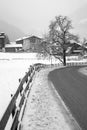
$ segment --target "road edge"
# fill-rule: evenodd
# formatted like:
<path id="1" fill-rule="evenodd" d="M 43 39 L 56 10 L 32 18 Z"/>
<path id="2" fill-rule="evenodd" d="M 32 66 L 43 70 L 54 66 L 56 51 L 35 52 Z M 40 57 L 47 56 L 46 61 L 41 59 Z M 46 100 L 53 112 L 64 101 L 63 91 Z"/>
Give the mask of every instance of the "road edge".
<path id="1" fill-rule="evenodd" d="M 82 130 L 82 129 L 76 120 L 73 116 L 70 110 L 61 97 L 55 88 L 51 80 L 48 78 L 48 82 L 50 87 L 52 88 L 50 89 L 54 92 L 52 93 L 55 93 L 55 97 L 57 101 L 59 99 L 61 107 L 61 111 L 62 111 L 64 116 L 66 120 L 67 122 L 68 120 L 69 125 L 71 128 L 71 130 Z M 59 69 L 61 68 L 59 68 L 55 68 L 52 70 Z M 50 71 L 49 70 L 49 74 L 51 71 L 53 70 Z"/>

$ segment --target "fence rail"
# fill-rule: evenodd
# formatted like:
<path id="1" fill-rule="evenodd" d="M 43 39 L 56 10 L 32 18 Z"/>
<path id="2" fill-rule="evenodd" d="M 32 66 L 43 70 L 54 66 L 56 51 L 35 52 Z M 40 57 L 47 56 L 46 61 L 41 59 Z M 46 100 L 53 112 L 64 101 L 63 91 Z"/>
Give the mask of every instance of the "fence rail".
<path id="1" fill-rule="evenodd" d="M 83 65 L 87 65 L 87 62 L 69 62 L 65 65 L 70 66 L 76 66 Z"/>
<path id="2" fill-rule="evenodd" d="M 66 66 L 82 66 L 87 65 L 87 62 L 68 62 L 67 61 Z M 63 63 L 57 63 L 59 64 L 54 64 L 48 65 L 48 67 L 52 66 L 59 67 L 64 66 Z"/>
<path id="3" fill-rule="evenodd" d="M 36 64 L 32 66 L 30 66 L 29 70 L 26 74 L 21 81 L 19 79 L 20 83 L 19 86 L 16 92 L 12 98 L 12 99 L 9 104 L 4 114 L 3 115 L 1 120 L 0 121 L 0 130 L 5 130 L 7 124 L 10 117 L 11 115 L 13 119 L 12 124 L 10 129 L 13 130 L 17 130 L 19 122 L 19 120 L 18 120 L 21 110 L 22 106 L 23 108 L 24 101 L 24 99 L 25 101 L 27 90 L 29 94 L 30 90 L 30 84 L 35 73 L 35 71 L 39 70 L 42 66 L 41 64 Z M 19 103 L 18 105 L 17 102 L 17 101 L 19 97 L 21 97 Z M 24 87 L 24 84 L 26 84 L 26 87 Z M 27 95 L 28 97 L 28 94 Z"/>

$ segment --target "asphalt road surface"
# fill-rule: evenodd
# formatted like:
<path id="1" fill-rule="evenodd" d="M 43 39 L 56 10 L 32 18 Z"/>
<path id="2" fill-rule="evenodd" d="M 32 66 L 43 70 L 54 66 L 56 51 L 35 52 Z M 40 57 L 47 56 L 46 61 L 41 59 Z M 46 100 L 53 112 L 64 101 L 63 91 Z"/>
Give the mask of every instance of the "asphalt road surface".
<path id="1" fill-rule="evenodd" d="M 49 78 L 51 80 L 55 87 L 58 92 L 62 98 L 63 100 L 70 110 L 72 114 L 82 129 L 83 130 L 87 130 L 87 76 L 82 74 L 83 73 L 78 72 L 78 69 L 82 67 L 81 66 L 79 67 L 69 67 L 65 68 L 57 69 L 51 72 L 50 71 Z"/>

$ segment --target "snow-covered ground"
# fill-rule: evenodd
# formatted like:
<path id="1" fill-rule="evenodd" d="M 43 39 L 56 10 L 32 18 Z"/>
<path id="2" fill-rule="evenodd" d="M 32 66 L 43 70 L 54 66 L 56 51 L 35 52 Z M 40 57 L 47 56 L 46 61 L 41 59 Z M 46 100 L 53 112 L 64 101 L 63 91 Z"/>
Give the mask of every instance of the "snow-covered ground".
<path id="1" fill-rule="evenodd" d="M 16 91 L 19 84 L 19 83 L 18 79 L 23 77 L 24 76 L 26 71 L 28 71 L 28 70 L 30 63 L 23 61 L 0 61 L 0 117 L 1 119 L 2 115 L 6 108 L 8 104 L 11 99 L 11 94 L 14 94 Z"/>
<path id="2" fill-rule="evenodd" d="M 19 83 L 18 79 L 23 77 L 28 70 L 30 65 L 34 64 L 35 63 L 39 63 L 37 62 L 47 64 L 56 63 L 60 63 L 59 61 L 53 58 L 41 59 L 39 59 L 37 58 L 35 53 L 31 54 L 32 53 L 0 53 L 0 120 L 2 116 L 6 109 L 8 105 L 10 100 L 11 100 L 11 94 L 14 94 L 16 91 L 18 87 Z M 71 57 L 68 62 L 73 62 L 71 61 L 75 62 L 75 61 L 76 57 Z M 76 60 L 77 63 L 79 61 L 77 60 Z M 84 60 L 85 62 L 86 60 L 86 59 Z M 82 61 L 83 61 L 83 60 L 79 60 Z"/>
<path id="3" fill-rule="evenodd" d="M 26 108 L 24 114 L 23 119 L 21 123 L 21 130 L 54 130 L 81 130 L 77 123 L 69 112 L 69 111 L 65 109 L 65 107 L 62 102 L 61 99 L 56 91 L 50 81 L 48 81 L 48 74 L 52 69 L 51 70 L 47 69 L 49 70 L 44 69 L 39 72 L 37 72 L 33 81 L 33 83 L 30 94 L 28 98 Z"/>
<path id="4" fill-rule="evenodd" d="M 35 63 L 39 63 L 38 62 L 40 63 L 49 64 L 51 63 L 51 59 L 41 60 L 42 59 L 37 59 L 36 54 L 34 53 L 0 53 L 0 120 L 2 116 L 6 109 L 8 104 L 11 99 L 11 94 L 14 94 L 16 91 L 19 84 L 18 78 L 19 80 L 19 78 L 23 78 L 23 77 L 28 70 L 29 66 Z"/>

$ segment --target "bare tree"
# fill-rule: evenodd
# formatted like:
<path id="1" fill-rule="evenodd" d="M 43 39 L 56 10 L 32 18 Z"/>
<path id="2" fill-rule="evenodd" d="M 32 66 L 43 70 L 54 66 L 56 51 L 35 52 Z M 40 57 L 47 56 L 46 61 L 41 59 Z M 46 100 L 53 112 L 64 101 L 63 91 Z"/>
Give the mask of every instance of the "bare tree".
<path id="1" fill-rule="evenodd" d="M 57 58 L 60 58 L 59 55 L 60 53 L 61 57 L 61 59 L 60 59 L 63 63 L 64 67 L 66 64 L 66 53 L 67 49 L 69 46 L 69 44 L 71 40 L 78 41 L 78 36 L 75 35 L 70 32 L 70 29 L 72 29 L 71 19 L 70 21 L 69 18 L 67 16 L 63 16 L 59 15 L 61 16 L 56 16 L 54 22 L 53 20 L 49 26 L 49 33 L 47 37 L 47 42 L 49 45 L 49 47 L 51 51 L 48 51 Z"/>
<path id="2" fill-rule="evenodd" d="M 38 59 L 43 58 L 41 57 L 46 58 L 49 54 L 49 53 L 47 49 L 47 45 L 46 41 L 42 41 L 39 46 L 40 50 L 39 52 L 38 50 L 37 57 Z"/>

